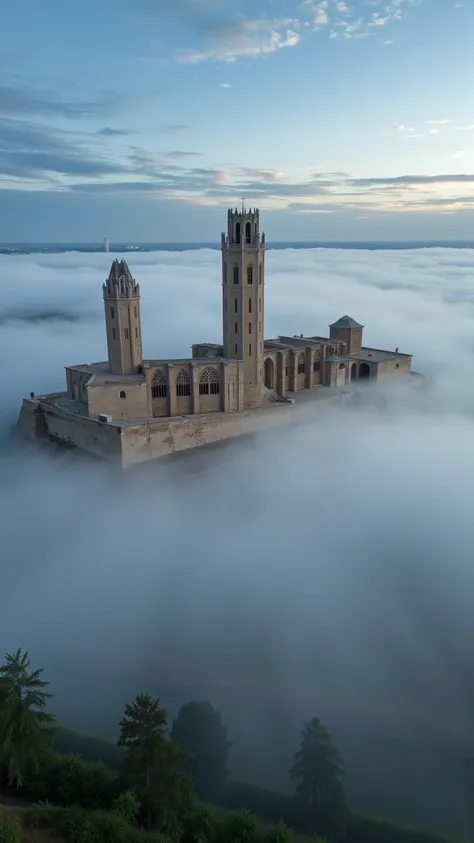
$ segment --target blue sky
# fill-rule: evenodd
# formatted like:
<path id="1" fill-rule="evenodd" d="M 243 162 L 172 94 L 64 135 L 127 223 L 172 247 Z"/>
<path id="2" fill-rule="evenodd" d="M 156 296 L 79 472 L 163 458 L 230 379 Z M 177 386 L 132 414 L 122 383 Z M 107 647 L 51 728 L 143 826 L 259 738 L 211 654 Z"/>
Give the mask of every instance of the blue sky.
<path id="1" fill-rule="evenodd" d="M 111 240 L 174 241 L 214 240 L 220 235 L 226 206 L 245 198 L 262 209 L 269 240 L 376 239 L 472 239 L 474 230 L 474 61 L 469 36 L 474 30 L 474 7 L 470 0 L 302 0 L 83 0 L 79 5 L 57 0 L 19 0 L 2 10 L 0 39 L 0 241 L 55 240 L 98 241 L 106 234 Z"/>

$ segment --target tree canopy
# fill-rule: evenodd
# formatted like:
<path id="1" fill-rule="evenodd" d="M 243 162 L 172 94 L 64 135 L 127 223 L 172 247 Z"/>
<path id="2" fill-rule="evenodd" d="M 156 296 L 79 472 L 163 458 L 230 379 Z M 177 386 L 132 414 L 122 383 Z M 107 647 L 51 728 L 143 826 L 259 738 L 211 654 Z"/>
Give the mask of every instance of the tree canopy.
<path id="1" fill-rule="evenodd" d="M 189 801 L 192 789 L 190 779 L 178 770 L 183 757 L 167 733 L 167 712 L 161 705 L 160 700 L 153 698 L 146 692 L 137 695 L 133 703 L 125 706 L 124 714 L 119 723 L 120 731 L 118 745 L 127 748 L 127 753 L 123 767 L 123 779 L 133 787 L 145 810 L 147 826 L 157 825 L 165 831 L 171 831 L 176 826 L 178 816 Z"/>
<path id="2" fill-rule="evenodd" d="M 290 776 L 296 783 L 296 796 L 306 814 L 312 831 L 321 834 L 335 833 L 339 827 L 346 822 L 346 806 L 342 783 L 344 772 L 341 756 L 334 745 L 329 731 L 319 718 L 314 717 L 310 720 L 305 722 L 300 732 L 299 747 L 294 756 L 294 762 L 289 772 Z"/>
<path id="3" fill-rule="evenodd" d="M 52 737 L 51 725 L 55 719 L 53 715 L 45 711 L 47 701 L 52 695 L 45 690 L 50 684 L 41 678 L 43 670 L 30 671 L 30 663 L 28 651 L 24 651 L 20 648 L 15 654 L 5 654 L 5 664 L 0 667 L 0 763 L 7 768 L 9 785 L 15 785 L 18 789 L 22 786 L 26 773 L 30 770 L 37 771 L 42 757 L 50 745 Z"/>
<path id="4" fill-rule="evenodd" d="M 173 724 L 171 736 L 185 754 L 184 768 L 193 779 L 198 796 L 205 801 L 220 803 L 227 780 L 228 769 L 229 743 L 226 729 L 220 712 L 213 707 L 210 702 L 191 701 L 181 707 Z"/>

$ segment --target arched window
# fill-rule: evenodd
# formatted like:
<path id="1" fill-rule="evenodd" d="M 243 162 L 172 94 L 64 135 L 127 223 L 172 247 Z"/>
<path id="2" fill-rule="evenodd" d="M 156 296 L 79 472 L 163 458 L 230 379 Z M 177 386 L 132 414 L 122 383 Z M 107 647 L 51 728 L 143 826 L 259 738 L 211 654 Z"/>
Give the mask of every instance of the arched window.
<path id="1" fill-rule="evenodd" d="M 124 399 L 126 398 L 126 394 L 125 391 L 121 390 L 119 394 L 120 399 Z"/>
<path id="2" fill-rule="evenodd" d="M 239 282 L 239 269 L 238 265 L 234 265 L 233 270 L 233 282 L 234 284 L 238 284 Z"/>
<path id="3" fill-rule="evenodd" d="M 263 265 L 261 262 L 259 265 L 259 284 L 262 284 L 263 276 Z"/>
<path id="4" fill-rule="evenodd" d="M 219 378 L 216 371 L 211 368 L 207 368 L 201 373 L 199 384 L 199 391 L 200 395 L 215 395 L 219 394 Z"/>
<path id="5" fill-rule="evenodd" d="M 298 356 L 298 365 L 297 363 L 298 369 L 297 367 L 298 374 L 304 374 L 305 372 L 305 356 L 304 352 L 300 352 Z"/>
<path id="6" fill-rule="evenodd" d="M 251 223 L 247 221 L 245 229 L 245 240 L 247 244 L 251 244 Z"/>
<path id="7" fill-rule="evenodd" d="M 313 366 L 313 371 L 315 372 L 320 371 L 321 366 L 320 365 L 320 354 L 319 350 L 314 353 Z"/>
<path id="8" fill-rule="evenodd" d="M 248 266 L 247 267 L 247 283 L 249 284 L 253 284 L 253 267 L 254 266 L 250 265 Z"/>
<path id="9" fill-rule="evenodd" d="M 338 367 L 339 370 L 343 370 L 345 369 L 345 365 L 344 363 L 340 363 Z"/>
<path id="10" fill-rule="evenodd" d="M 185 370 L 181 370 L 176 380 L 176 391 L 177 397 L 185 397 L 190 396 L 191 392 L 191 387 L 189 378 L 187 373 Z"/>
<path id="11" fill-rule="evenodd" d="M 166 381 L 164 375 L 161 371 L 156 371 L 152 383 L 152 398 L 167 398 L 167 386 Z"/>
<path id="12" fill-rule="evenodd" d="M 235 238 L 236 244 L 240 244 L 241 242 L 241 226 L 239 222 L 236 223 L 235 234 Z"/>

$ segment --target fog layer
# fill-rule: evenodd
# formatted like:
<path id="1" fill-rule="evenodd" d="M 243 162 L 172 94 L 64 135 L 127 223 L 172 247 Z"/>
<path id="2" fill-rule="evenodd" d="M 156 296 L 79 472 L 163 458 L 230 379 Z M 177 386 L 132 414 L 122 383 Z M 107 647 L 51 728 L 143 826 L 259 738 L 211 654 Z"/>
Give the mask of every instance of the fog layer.
<path id="1" fill-rule="evenodd" d="M 348 726 L 474 750 L 472 727 L 473 676 L 470 653 L 472 637 L 474 442 L 471 381 L 474 362 L 474 251 L 429 249 L 403 252 L 315 250 L 270 251 L 267 256 L 266 336 L 284 333 L 325 334 L 328 323 L 347 313 L 365 325 L 365 344 L 415 353 L 414 365 L 432 377 L 431 391 L 412 395 L 396 390 L 382 402 L 313 416 L 311 423 L 231 444 L 121 478 L 106 465 L 7 445 L 0 463 L 2 542 L 0 641 L 4 651 L 25 646 L 52 681 L 55 711 L 72 725 L 113 734 L 124 702 L 143 688 L 161 696 L 172 711 L 187 698 L 208 698 L 222 709 L 242 742 L 260 728 L 279 728 L 292 743 L 299 720 L 317 713 L 336 729 Z M 111 256 L 68 254 L 1 257 L 0 348 L 4 444 L 24 394 L 60 389 L 64 383 L 63 366 L 105 359 L 101 287 Z M 129 264 L 141 287 L 145 357 L 188 356 L 192 342 L 220 340 L 220 253 L 207 251 L 135 254 Z"/>

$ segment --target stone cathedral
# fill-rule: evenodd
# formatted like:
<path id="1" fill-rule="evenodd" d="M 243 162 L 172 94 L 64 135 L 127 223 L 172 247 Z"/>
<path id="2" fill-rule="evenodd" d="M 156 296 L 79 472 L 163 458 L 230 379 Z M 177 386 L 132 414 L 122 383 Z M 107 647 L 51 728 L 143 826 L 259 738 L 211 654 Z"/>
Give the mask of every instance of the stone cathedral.
<path id="1" fill-rule="evenodd" d="M 222 308 L 223 344 L 203 342 L 192 346 L 192 358 L 171 360 L 143 359 L 140 311 L 140 289 L 124 260 L 114 260 L 107 280 L 103 287 L 108 358 L 105 362 L 67 367 L 67 394 L 71 406 L 93 419 L 103 415 L 116 419 L 135 420 L 221 412 L 228 413 L 255 408 L 296 392 L 321 387 L 339 388 L 360 380 L 375 381 L 391 376 L 409 375 L 412 355 L 363 347 L 363 326 L 347 315 L 330 325 L 329 337 L 280 336 L 274 339 L 264 339 L 265 295 L 265 234 L 260 231 L 260 215 L 258 209 L 227 211 L 227 232 L 221 236 L 222 267 Z"/>
<path id="2" fill-rule="evenodd" d="M 108 357 L 107 361 L 66 367 L 66 391 L 52 394 L 36 394 L 24 399 L 19 418 L 19 431 L 27 438 L 47 437 L 107 459 L 119 460 L 123 467 L 291 421 L 308 408 L 302 397 L 334 397 L 337 402 L 351 396 L 359 383 L 378 383 L 411 375 L 412 355 L 363 346 L 363 326 L 345 314 L 329 327 L 329 337 L 296 335 L 265 339 L 265 234 L 261 231 L 259 210 L 242 208 L 227 211 L 227 232 L 221 236 L 222 268 L 222 343 L 201 342 L 193 345 L 191 359 L 143 359 L 139 285 L 124 260 L 114 260 L 103 290 Z"/>

